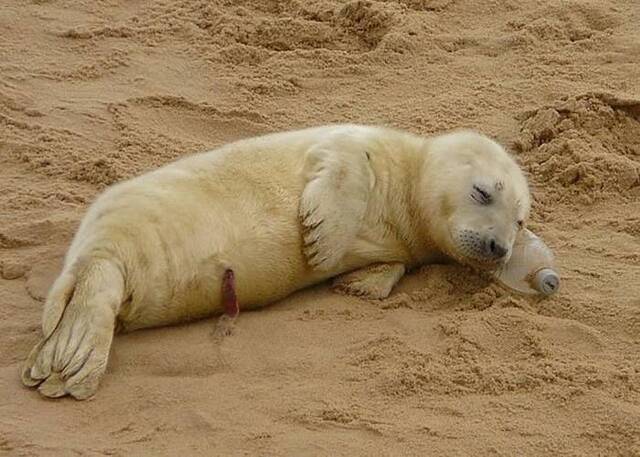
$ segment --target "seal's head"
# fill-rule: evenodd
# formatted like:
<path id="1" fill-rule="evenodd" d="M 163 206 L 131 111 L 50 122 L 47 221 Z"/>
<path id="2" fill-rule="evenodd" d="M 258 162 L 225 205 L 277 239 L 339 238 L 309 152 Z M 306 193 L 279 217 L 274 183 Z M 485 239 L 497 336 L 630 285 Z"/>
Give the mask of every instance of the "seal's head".
<path id="1" fill-rule="evenodd" d="M 497 143 L 487 137 L 471 131 L 460 131 L 434 138 L 429 144 L 423 180 L 427 202 L 428 224 L 430 235 L 446 254 L 463 263 L 482 268 L 494 268 L 508 260 L 511 254 L 516 235 L 525 224 L 530 211 L 530 194 L 526 178 L 514 159 Z"/>

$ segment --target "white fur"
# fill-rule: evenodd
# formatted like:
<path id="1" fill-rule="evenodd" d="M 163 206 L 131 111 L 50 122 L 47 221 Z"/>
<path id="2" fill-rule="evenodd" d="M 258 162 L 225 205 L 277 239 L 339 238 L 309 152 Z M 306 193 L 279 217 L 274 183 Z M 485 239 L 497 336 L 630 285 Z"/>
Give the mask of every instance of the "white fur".
<path id="1" fill-rule="evenodd" d="M 430 139 L 395 130 L 369 126 L 335 125 L 268 135 L 239 141 L 207 153 L 191 156 L 144 175 L 116 185 L 102 194 L 88 211 L 67 254 L 63 270 L 46 299 L 43 320 L 43 338 L 32 351 L 23 371 L 23 381 L 51 398 L 67 394 L 84 399 L 94 394 L 106 365 L 115 325 L 127 330 L 162 325 L 208 316 L 221 311 L 221 275 L 227 267 L 233 269 L 241 309 L 266 305 L 308 285 L 361 268 L 360 277 L 342 276 L 341 289 L 384 298 L 406 269 L 447 255 L 472 263 L 456 245 L 456 232 L 470 226 L 482 234 L 490 230 L 511 246 L 517 230 L 515 222 L 528 216 L 529 196 L 525 179 L 513 160 L 494 142 L 474 132 L 459 132 Z M 488 187 L 499 180 L 503 187 L 493 207 L 480 207 L 469 199 L 471 183 L 477 181 Z M 375 281 L 367 281 L 367 270 L 376 277 Z M 375 268 L 375 264 L 391 264 L 390 268 Z"/>

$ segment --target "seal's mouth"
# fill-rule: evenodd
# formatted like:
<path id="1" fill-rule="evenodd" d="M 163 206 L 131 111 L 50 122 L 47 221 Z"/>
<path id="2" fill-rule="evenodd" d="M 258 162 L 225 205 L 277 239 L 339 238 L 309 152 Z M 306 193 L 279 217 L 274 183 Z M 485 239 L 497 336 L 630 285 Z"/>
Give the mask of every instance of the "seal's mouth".
<path id="1" fill-rule="evenodd" d="M 477 270 L 493 272 L 500 270 L 510 259 L 512 252 L 512 245 L 507 248 L 499 247 L 500 253 L 495 249 L 495 238 L 490 234 L 486 234 L 480 231 L 466 228 L 458 229 L 454 228 L 449 231 L 449 249 L 446 254 L 458 262 L 471 267 Z"/>
<path id="2" fill-rule="evenodd" d="M 504 257 L 498 258 L 487 256 L 478 237 L 470 241 L 469 238 L 462 237 L 456 237 L 454 233 L 450 233 L 450 248 L 443 253 L 459 263 L 467 266 L 478 272 L 484 273 L 495 274 L 503 270 L 511 255 L 511 248 Z"/>
<path id="3" fill-rule="evenodd" d="M 478 273 L 487 274 L 495 274 L 501 271 L 505 266 L 507 258 L 497 260 L 484 257 L 479 257 L 463 253 L 456 249 L 448 249 L 443 252 L 446 255 L 456 262 L 469 267 Z"/>

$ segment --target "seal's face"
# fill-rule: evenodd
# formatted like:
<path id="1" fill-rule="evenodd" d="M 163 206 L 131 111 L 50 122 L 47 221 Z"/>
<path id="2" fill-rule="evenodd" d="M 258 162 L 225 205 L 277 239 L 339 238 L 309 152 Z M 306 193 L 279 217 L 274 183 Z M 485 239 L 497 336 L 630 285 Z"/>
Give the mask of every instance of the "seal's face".
<path id="1" fill-rule="evenodd" d="M 471 173 L 471 178 L 464 191 L 454 197 L 457 201 L 448 221 L 448 244 L 452 255 L 463 262 L 490 267 L 508 261 L 511 255 L 514 241 L 519 230 L 524 226 L 528 211 L 528 203 L 523 201 L 526 197 L 519 185 L 507 176 L 495 176 L 475 173 Z"/>
<path id="2" fill-rule="evenodd" d="M 530 196 L 526 180 L 520 168 L 501 146 L 486 137 L 470 134 L 462 139 L 456 137 L 456 143 L 446 145 L 446 151 L 439 154 L 437 167 L 447 170 L 439 177 L 434 177 L 438 198 L 435 234 L 448 255 L 465 264 L 491 269 L 507 261 L 510 257 L 517 233 L 525 225 L 530 206 Z"/>

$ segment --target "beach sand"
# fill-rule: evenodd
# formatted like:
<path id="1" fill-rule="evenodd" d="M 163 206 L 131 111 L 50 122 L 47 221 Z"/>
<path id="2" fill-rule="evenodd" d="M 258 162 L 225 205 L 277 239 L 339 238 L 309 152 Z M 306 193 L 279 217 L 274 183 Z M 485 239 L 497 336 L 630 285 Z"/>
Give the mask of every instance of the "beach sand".
<path id="1" fill-rule="evenodd" d="M 640 4 L 635 0 L 398 0 L 376 1 L 291 0 L 139 1 L 109 0 L 2 0 L 0 16 L 0 455 L 224 456 L 640 456 Z M 241 313 L 234 334 L 220 342 L 211 337 L 216 319 L 117 336 L 106 375 L 96 396 L 88 401 L 48 400 L 21 385 L 18 371 L 40 332 L 42 301 L 88 203 L 109 184 L 141 173 L 182 156 L 247 136 L 335 122 L 384 124 L 428 135 L 460 127 L 476 128 L 509 146 L 530 177 L 534 201 L 530 226 L 556 253 L 563 283 L 559 295 L 543 300 L 520 297 L 460 266 L 426 266 L 406 277 L 388 300 L 368 301 L 332 293 L 324 283 L 261 310 Z"/>

